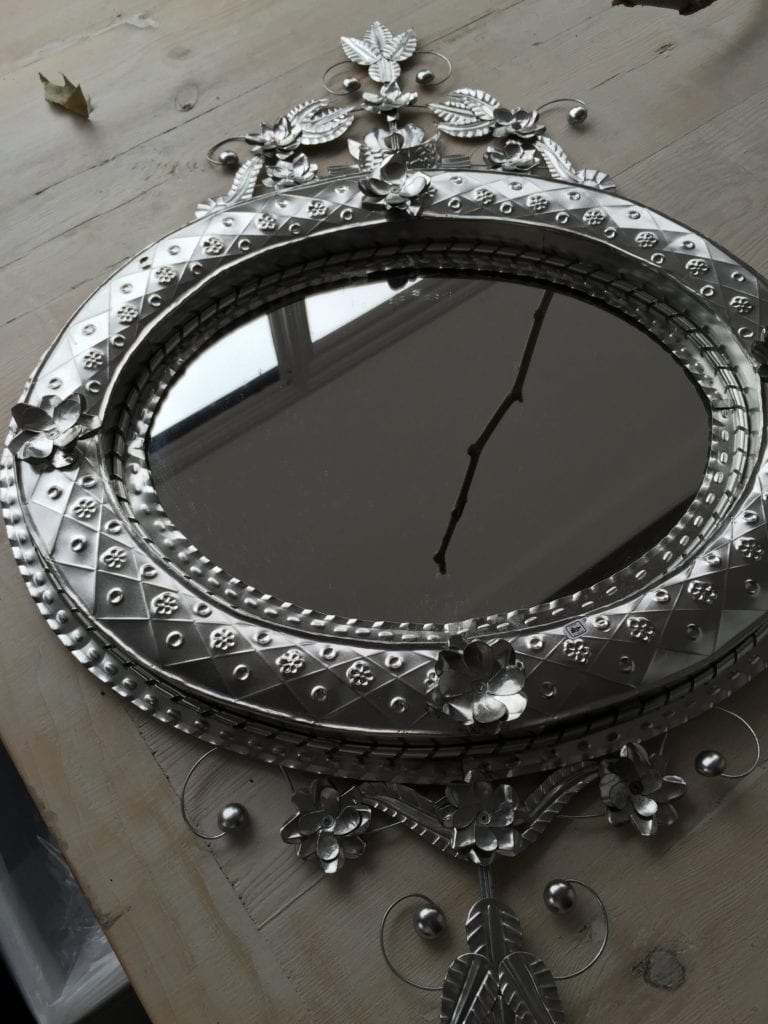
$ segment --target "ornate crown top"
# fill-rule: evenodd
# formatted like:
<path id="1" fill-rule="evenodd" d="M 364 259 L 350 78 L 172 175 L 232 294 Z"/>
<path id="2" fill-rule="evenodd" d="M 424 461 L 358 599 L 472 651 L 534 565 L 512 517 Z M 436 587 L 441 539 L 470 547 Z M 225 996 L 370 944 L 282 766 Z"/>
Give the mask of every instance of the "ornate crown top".
<path id="1" fill-rule="evenodd" d="M 310 159 L 311 150 L 345 137 L 361 111 L 382 117 L 383 127 L 366 133 L 362 140 L 348 138 L 347 147 L 358 167 L 331 167 L 331 173 L 359 172 L 364 204 L 414 216 L 420 213 L 430 198 L 430 170 L 471 165 L 469 156 L 441 154 L 441 133 L 459 139 L 490 138 L 483 159 L 492 168 L 513 173 L 523 173 L 610 190 L 615 184 L 603 171 L 576 168 L 561 146 L 547 135 L 539 116 L 544 109 L 559 103 L 572 104 L 567 117 L 573 126 L 584 123 L 588 108 L 578 100 L 556 98 L 533 110 L 505 106 L 490 93 L 474 88 L 457 88 L 434 102 L 420 103 L 419 91 L 405 91 L 402 85 L 403 65 L 421 56 L 441 63 L 444 70 L 440 77 L 428 65 L 415 71 L 415 84 L 429 91 L 444 83 L 453 72 L 449 59 L 436 51 L 419 50 L 415 33 L 409 29 L 396 35 L 376 20 L 360 38 L 343 36 L 340 43 L 346 59 L 327 69 L 322 81 L 330 95 L 350 95 L 361 92 L 358 104 L 334 107 L 326 97 L 301 102 L 273 123 L 262 122 L 258 130 L 218 142 L 207 155 L 212 163 L 237 170 L 229 192 L 199 205 L 198 217 L 251 199 L 261 189 L 282 189 L 307 183 L 318 177 L 318 165 Z M 435 116 L 437 132 L 428 137 L 423 127 L 404 118 L 405 112 L 429 111 Z M 242 164 L 236 151 L 225 147 L 233 143 L 247 144 L 251 154 Z M 364 90 L 357 75 L 363 70 L 378 89 Z M 338 78 L 341 89 L 333 87 Z"/>

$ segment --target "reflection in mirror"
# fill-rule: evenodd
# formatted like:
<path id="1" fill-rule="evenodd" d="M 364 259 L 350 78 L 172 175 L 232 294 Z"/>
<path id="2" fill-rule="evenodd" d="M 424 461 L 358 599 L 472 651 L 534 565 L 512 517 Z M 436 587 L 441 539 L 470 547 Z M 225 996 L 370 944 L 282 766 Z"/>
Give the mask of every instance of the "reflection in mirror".
<path id="1" fill-rule="evenodd" d="M 635 326 L 570 294 L 553 295 L 525 380 L 524 401 L 508 409 L 481 452 L 467 504 L 446 553 L 447 573 L 439 574 L 433 557 L 443 538 L 467 468 L 467 447 L 480 436 L 513 385 L 543 291 L 514 281 L 436 276 L 395 283 L 372 279 L 308 295 L 225 331 L 197 355 L 172 383 L 151 425 L 150 464 L 159 498 L 171 519 L 201 551 L 231 574 L 265 592 L 323 612 L 373 620 L 440 622 L 526 607 L 589 585 L 621 568 L 662 538 L 700 487 L 710 442 L 708 414 L 699 393 L 670 355 Z"/>

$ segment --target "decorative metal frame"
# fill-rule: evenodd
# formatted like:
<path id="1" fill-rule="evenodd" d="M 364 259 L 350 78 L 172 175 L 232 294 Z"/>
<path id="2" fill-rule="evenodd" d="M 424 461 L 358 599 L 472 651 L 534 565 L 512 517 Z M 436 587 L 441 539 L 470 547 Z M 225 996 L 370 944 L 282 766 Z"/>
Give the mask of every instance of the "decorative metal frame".
<path id="1" fill-rule="evenodd" d="M 227 194 L 203 204 L 196 220 L 149 247 L 121 268 L 84 303 L 37 366 L 21 399 L 2 460 L 0 498 L 15 557 L 35 602 L 59 638 L 99 681 L 157 718 L 209 742 L 289 768 L 360 783 L 344 790 L 325 777 L 296 793 L 297 815 L 284 827 L 283 838 L 331 872 L 365 849 L 362 837 L 375 810 L 404 823 L 442 850 L 480 865 L 483 898 L 471 913 L 470 948 L 447 975 L 442 1020 L 562 1021 L 555 984 L 541 963 L 520 950 L 519 923 L 493 899 L 488 865 L 496 854 L 514 856 L 530 845 L 577 791 L 599 780 L 608 820 L 631 823 L 646 836 L 671 821 L 686 784 L 645 751 L 644 742 L 714 706 L 765 668 L 768 615 L 768 475 L 764 395 L 766 281 L 708 239 L 653 210 L 616 195 L 607 174 L 577 170 L 560 146 L 545 134 L 537 113 L 505 108 L 489 93 L 461 88 L 428 105 L 440 128 L 432 137 L 402 117 L 419 97 L 401 88 L 401 65 L 418 54 L 414 33 L 393 34 L 376 22 L 361 39 L 342 39 L 345 55 L 381 87 L 356 105 L 333 107 L 324 99 L 298 105 L 275 124 L 238 138 L 252 149 Z M 148 464 L 145 445 L 153 414 L 174 377 L 202 346 L 228 326 L 323 284 L 362 277 L 372 271 L 506 276 L 578 294 L 638 323 L 682 365 L 711 410 L 710 454 L 699 493 L 666 537 L 630 565 L 588 589 L 549 604 L 447 624 L 371 622 L 312 611 L 231 576 L 196 549 L 162 510 Z M 360 110 L 382 117 L 384 127 L 348 144 L 356 164 L 319 176 L 307 153 L 346 134 Z M 484 167 L 440 152 L 440 133 L 466 139 L 489 138 Z M 540 769 L 553 772 L 524 802 L 503 780 Z M 486 1016 L 461 1016 L 462 1000 L 472 985 Z M 436 800 L 403 784 L 450 784 Z M 237 159 L 226 150 L 214 159 L 229 166 Z"/>

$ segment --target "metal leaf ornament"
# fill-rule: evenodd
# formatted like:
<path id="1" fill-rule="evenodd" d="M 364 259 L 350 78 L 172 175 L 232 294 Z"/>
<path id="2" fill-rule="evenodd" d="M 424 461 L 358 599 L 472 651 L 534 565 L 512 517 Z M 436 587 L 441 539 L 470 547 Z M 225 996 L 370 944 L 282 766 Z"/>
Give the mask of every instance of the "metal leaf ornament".
<path id="1" fill-rule="evenodd" d="M 292 108 L 286 116 L 288 121 L 299 133 L 301 145 L 318 145 L 332 142 L 344 135 L 354 121 L 355 112 L 353 107 L 330 107 L 325 99 L 314 99 L 300 104 Z"/>
<path id="2" fill-rule="evenodd" d="M 592 169 L 578 170 L 567 155 L 562 147 L 551 138 L 544 136 L 536 141 L 536 148 L 553 179 L 568 182 L 578 183 L 597 188 L 602 191 L 611 191 L 616 189 L 615 182 L 604 172 Z"/>
<path id="3" fill-rule="evenodd" d="M 456 958 L 449 969 L 444 983 L 440 1018 L 441 1024 L 559 1024 L 564 1024 L 564 1014 L 555 982 L 546 965 L 539 959 L 522 949 L 522 930 L 515 914 L 507 907 L 494 898 L 486 898 L 475 903 L 469 912 L 466 924 L 467 943 L 471 951 Z"/>
<path id="4" fill-rule="evenodd" d="M 479 137 L 490 134 L 495 124 L 495 112 L 500 106 L 499 101 L 489 93 L 474 88 L 460 88 L 450 93 L 442 101 L 429 104 L 429 108 L 442 122 L 440 126 L 444 133 L 457 137 L 466 138 Z"/>
<path id="5" fill-rule="evenodd" d="M 415 34 L 411 29 L 396 35 L 376 20 L 365 33 L 362 39 L 345 36 L 341 37 L 341 46 L 349 61 L 368 68 L 369 77 L 374 81 L 381 83 L 391 82 L 397 79 L 401 73 L 400 62 L 409 59 L 416 52 L 417 42 Z"/>

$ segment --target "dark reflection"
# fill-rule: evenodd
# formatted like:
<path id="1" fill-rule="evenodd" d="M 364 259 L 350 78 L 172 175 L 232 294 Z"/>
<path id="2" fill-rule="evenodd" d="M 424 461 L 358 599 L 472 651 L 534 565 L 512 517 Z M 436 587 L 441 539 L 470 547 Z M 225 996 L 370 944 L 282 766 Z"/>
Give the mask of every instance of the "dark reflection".
<path id="1" fill-rule="evenodd" d="M 449 621 L 529 605 L 590 584 L 623 566 L 662 537 L 700 485 L 706 463 L 709 431 L 706 407 L 680 367 L 644 333 L 611 314 L 569 295 L 556 294 L 546 315 L 525 385 L 524 403 L 511 406 L 485 447 L 441 577 L 433 562 L 466 470 L 468 444 L 478 437 L 512 385 L 542 290 L 513 282 L 435 277 L 408 282 L 373 280 L 311 295 L 225 333 L 192 361 L 170 389 L 156 416 L 150 443 L 150 463 L 160 498 L 168 514 L 196 546 L 233 575 L 295 604 L 352 617 L 401 621 Z"/>

